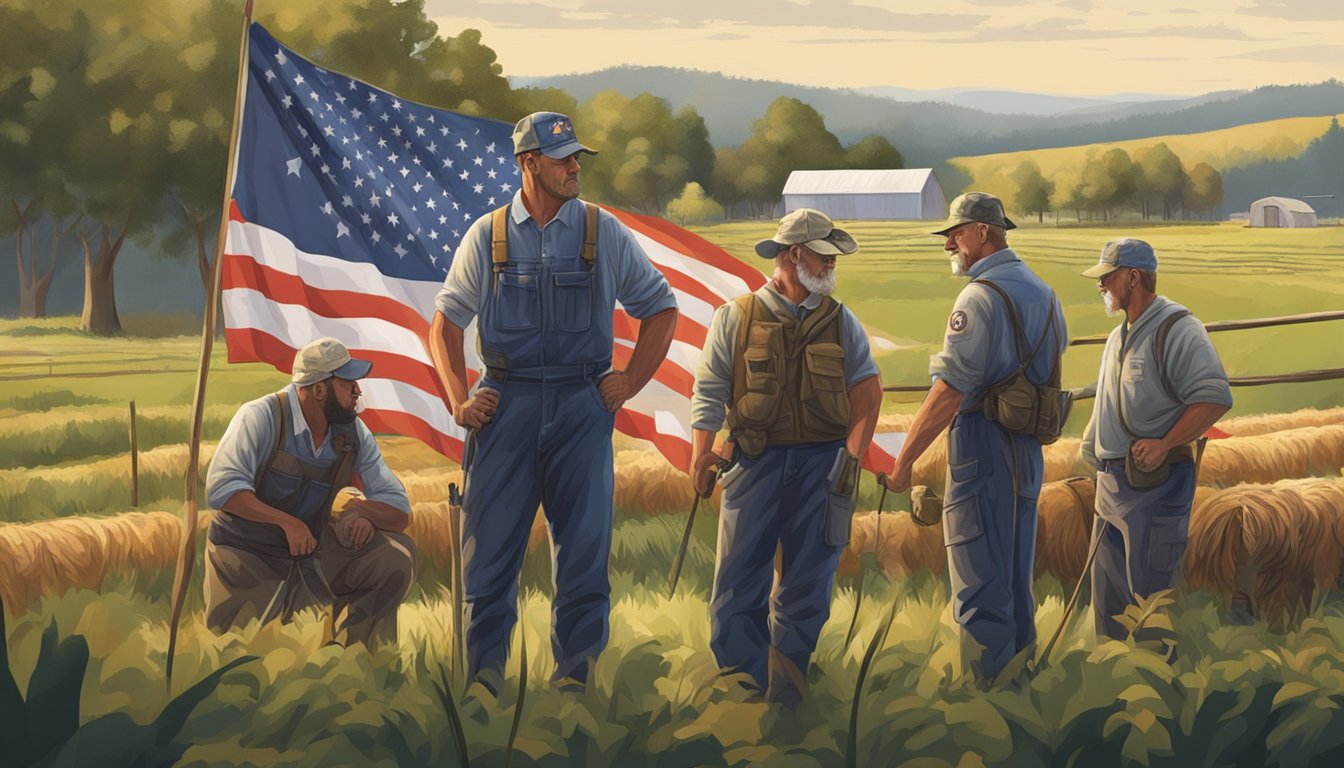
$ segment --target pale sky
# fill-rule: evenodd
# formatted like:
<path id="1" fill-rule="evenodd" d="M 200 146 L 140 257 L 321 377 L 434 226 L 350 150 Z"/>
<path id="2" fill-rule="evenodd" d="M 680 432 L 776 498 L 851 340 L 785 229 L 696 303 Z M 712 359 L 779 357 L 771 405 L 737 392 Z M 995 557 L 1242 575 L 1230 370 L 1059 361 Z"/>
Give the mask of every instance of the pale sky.
<path id="1" fill-rule="evenodd" d="M 672 66 L 723 72 L 731 75 L 830 87 L 896 86 L 921 89 L 970 88 L 1094 96 L 1125 92 L 1196 95 L 1211 91 L 1344 78 L 1344 0 L 1169 0 L 1171 7 L 1100 0 L 947 0 L 941 3 L 906 0 L 440 0 L 427 0 L 426 9 L 445 35 L 473 26 L 497 53 L 507 75 L 535 76 L 585 72 L 623 64 Z"/>

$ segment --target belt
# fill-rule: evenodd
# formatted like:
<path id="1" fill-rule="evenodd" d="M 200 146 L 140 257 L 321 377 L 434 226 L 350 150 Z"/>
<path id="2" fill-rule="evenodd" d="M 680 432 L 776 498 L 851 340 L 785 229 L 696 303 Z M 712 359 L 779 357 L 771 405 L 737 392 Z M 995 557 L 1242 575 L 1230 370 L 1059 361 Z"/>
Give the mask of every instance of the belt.
<path id="1" fill-rule="evenodd" d="M 485 376 L 501 383 L 508 380 L 519 382 L 537 383 L 544 382 L 557 383 L 590 379 L 607 371 L 610 367 L 610 361 L 558 366 L 543 366 L 508 368 L 492 366 L 485 367 Z"/>
<path id="2" fill-rule="evenodd" d="M 1172 464 L 1193 460 L 1194 454 L 1190 444 L 1181 444 L 1170 450 L 1165 459 L 1165 463 Z M 1101 468 L 1106 471 L 1113 469 L 1123 470 L 1125 463 L 1125 457 L 1100 459 Z"/>

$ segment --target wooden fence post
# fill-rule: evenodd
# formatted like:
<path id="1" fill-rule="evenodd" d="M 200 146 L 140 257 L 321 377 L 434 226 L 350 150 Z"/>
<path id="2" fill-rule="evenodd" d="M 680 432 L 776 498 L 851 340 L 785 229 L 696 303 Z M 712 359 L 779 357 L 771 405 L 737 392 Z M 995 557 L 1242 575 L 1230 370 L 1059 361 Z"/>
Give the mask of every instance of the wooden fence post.
<path id="1" fill-rule="evenodd" d="M 131 463 L 131 508 L 138 508 L 138 446 L 136 410 L 135 401 L 131 400 L 129 406 L 130 421 L 129 426 L 130 455 Z"/>

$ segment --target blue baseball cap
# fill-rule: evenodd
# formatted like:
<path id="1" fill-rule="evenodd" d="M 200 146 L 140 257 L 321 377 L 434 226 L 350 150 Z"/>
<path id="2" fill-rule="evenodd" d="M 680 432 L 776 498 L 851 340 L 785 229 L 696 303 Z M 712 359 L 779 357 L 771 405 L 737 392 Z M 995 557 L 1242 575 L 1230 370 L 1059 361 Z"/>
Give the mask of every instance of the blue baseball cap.
<path id="1" fill-rule="evenodd" d="M 1156 271 L 1158 266 L 1154 250 L 1147 242 L 1133 238 L 1120 238 L 1106 243 L 1103 247 L 1097 264 L 1081 273 L 1083 277 L 1100 278 L 1120 268 L 1134 268 L 1147 271 Z"/>
<path id="2" fill-rule="evenodd" d="M 536 112 L 525 117 L 517 123 L 513 134 L 514 156 L 537 149 L 543 154 L 553 159 L 565 159 L 579 152 L 597 155 L 596 151 L 578 142 L 570 119 L 565 115 L 553 112 Z"/>

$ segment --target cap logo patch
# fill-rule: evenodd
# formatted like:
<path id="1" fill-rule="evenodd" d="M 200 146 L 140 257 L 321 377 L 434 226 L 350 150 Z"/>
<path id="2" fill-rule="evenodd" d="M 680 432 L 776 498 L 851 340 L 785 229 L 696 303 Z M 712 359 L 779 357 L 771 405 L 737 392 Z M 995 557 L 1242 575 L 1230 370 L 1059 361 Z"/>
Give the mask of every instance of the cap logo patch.
<path id="1" fill-rule="evenodd" d="M 551 129 L 552 134 L 556 136 L 562 135 L 570 130 L 568 121 L 561 120 L 553 123 Z"/>
<path id="2" fill-rule="evenodd" d="M 968 324 L 968 317 L 965 311 L 961 310 L 957 310 L 951 316 L 949 320 L 949 327 L 952 332 L 959 332 L 965 330 Z"/>

